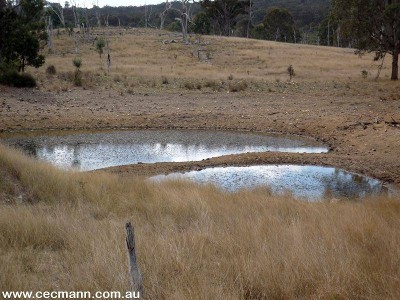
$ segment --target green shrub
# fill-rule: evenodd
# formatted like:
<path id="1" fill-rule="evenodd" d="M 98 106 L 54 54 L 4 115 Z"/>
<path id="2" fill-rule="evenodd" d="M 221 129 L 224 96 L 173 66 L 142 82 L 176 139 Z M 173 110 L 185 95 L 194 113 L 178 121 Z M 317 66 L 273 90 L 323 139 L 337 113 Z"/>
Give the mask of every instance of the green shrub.
<path id="1" fill-rule="evenodd" d="M 33 76 L 27 73 L 21 73 L 21 74 L 14 70 L 12 70 L 4 73 L 0 75 L 0 83 L 11 86 L 18 87 L 35 87 L 36 85 L 36 81 Z"/>
<path id="2" fill-rule="evenodd" d="M 101 36 L 100 39 L 97 40 L 96 45 L 96 51 L 99 53 L 100 59 L 103 53 L 103 50 L 106 45 L 106 42 Z"/>
<path id="3" fill-rule="evenodd" d="M 82 86 L 82 71 L 81 73 L 80 68 L 82 65 L 82 61 L 81 59 L 76 57 L 76 58 L 73 59 L 73 64 L 76 68 L 75 72 L 74 73 L 74 77 L 73 82 L 75 86 Z"/>
<path id="4" fill-rule="evenodd" d="M 74 66 L 78 69 L 82 66 L 82 61 L 81 59 L 76 57 L 77 58 L 72 59 L 74 60 L 72 61 Z"/>

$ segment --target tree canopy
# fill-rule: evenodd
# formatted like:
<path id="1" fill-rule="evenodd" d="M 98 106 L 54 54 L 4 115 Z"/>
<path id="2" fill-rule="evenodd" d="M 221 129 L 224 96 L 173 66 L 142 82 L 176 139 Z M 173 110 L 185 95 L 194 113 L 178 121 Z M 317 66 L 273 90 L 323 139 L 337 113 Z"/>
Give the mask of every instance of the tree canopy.
<path id="1" fill-rule="evenodd" d="M 336 18 L 338 19 L 342 34 L 352 39 L 358 54 L 363 54 L 367 52 L 374 52 L 376 60 L 382 59 L 386 54 L 392 55 L 392 69 L 391 80 L 398 80 L 398 59 L 400 51 L 400 0 L 333 0 L 333 12 Z"/>
<path id="2" fill-rule="evenodd" d="M 41 41 L 45 41 L 47 36 L 44 31 L 44 24 L 41 20 L 44 4 L 42 0 L 21 0 L 18 5 L 13 5 L 11 1 L 0 0 L 0 63 L 4 63 L 11 67 L 15 65 L 22 73 L 27 65 L 38 67 L 44 64 L 44 56 L 39 54 L 41 46 Z"/>
<path id="3" fill-rule="evenodd" d="M 294 21 L 292 16 L 287 9 L 280 8 L 274 7 L 268 9 L 267 13 L 263 21 L 264 28 L 267 35 L 267 39 L 271 40 L 289 42 L 296 42 L 298 38 L 296 35 L 296 29 Z"/>
<path id="4" fill-rule="evenodd" d="M 246 13 L 246 9 L 249 5 L 249 0 L 213 0 L 215 1 L 208 0 L 204 0 L 200 2 L 202 8 L 204 9 L 207 16 L 214 21 L 216 26 L 219 30 L 220 34 L 230 36 L 235 25 L 237 21 L 237 17 L 242 14 Z"/>

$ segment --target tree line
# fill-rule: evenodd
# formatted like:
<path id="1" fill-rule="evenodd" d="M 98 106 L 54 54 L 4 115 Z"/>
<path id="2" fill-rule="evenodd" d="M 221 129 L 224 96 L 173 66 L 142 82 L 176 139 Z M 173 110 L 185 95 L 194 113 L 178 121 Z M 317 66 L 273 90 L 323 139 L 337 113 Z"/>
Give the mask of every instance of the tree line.
<path id="1" fill-rule="evenodd" d="M 41 0 L 21 0 L 17 2 L 9 0 L 0 0 L 0 65 L 13 66 L 23 72 L 26 65 L 38 67 L 44 63 L 44 57 L 39 54 L 40 48 L 47 39 L 46 33 L 58 27 L 63 27 L 74 33 L 77 27 L 88 33 L 93 26 L 120 26 L 149 27 L 182 31 L 184 41 L 188 42 L 187 33 L 208 34 L 254 38 L 293 43 L 303 42 L 329 46 L 356 48 L 359 55 L 374 51 L 376 60 L 382 60 L 388 55 L 392 55 L 392 72 L 391 79 L 398 80 L 398 58 L 400 51 L 400 0 L 236 0 L 183 0 L 171 2 L 167 0 L 158 5 L 135 7 L 101 7 L 85 8 L 79 7 L 71 0 L 62 5 Z"/>

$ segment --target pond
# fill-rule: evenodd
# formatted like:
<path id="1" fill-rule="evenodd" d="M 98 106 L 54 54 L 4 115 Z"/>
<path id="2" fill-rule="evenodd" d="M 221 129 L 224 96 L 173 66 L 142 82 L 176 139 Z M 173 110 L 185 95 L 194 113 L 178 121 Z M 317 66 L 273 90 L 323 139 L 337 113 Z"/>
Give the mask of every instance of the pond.
<path id="1" fill-rule="evenodd" d="M 7 138 L 2 140 L 6 144 L 18 147 L 37 158 L 45 160 L 64 168 L 72 167 L 84 171 L 93 170 L 107 167 L 141 163 L 174 162 L 197 161 L 218 156 L 251 152 L 262 152 L 271 151 L 301 153 L 321 153 L 328 152 L 329 148 L 311 139 L 297 136 L 258 133 L 219 131 L 185 130 L 123 130 L 121 131 L 87 132 L 73 133 L 51 133 L 40 136 L 23 136 Z"/>
<path id="2" fill-rule="evenodd" d="M 288 165 L 261 165 L 259 166 L 237 167 L 223 167 L 209 168 L 198 171 L 192 171 L 185 173 L 175 173 L 151 177 L 151 180 L 157 181 L 171 179 L 186 179 L 205 184 L 211 183 L 224 190 L 229 191 L 236 191 L 245 188 L 265 187 L 269 188 L 272 193 L 281 194 L 287 192 L 291 193 L 294 197 L 311 201 L 336 198 L 359 199 L 368 196 L 388 194 L 389 190 L 380 181 L 332 167 Z"/>

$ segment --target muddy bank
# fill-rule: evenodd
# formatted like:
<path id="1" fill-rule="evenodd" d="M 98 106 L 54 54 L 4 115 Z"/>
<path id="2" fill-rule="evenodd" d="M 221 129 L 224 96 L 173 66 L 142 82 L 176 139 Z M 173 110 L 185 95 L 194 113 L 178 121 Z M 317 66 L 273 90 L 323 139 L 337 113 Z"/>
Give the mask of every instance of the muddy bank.
<path id="1" fill-rule="evenodd" d="M 400 100 L 383 101 L 375 95 L 362 95 L 330 94 L 329 90 L 315 94 L 306 91 L 299 93 L 212 93 L 194 92 L 182 94 L 164 94 L 158 93 L 143 95 L 121 95 L 112 91 L 91 91 L 78 89 L 63 93 L 44 92 L 37 90 L 18 90 L 1 87 L 0 115 L 1 119 L 0 128 L 3 136 L 12 131 L 60 129 L 85 129 L 124 128 L 143 129 L 147 128 L 162 129 L 204 129 L 273 132 L 309 136 L 325 143 L 333 149 L 329 154 L 293 154 L 271 153 L 245 154 L 216 158 L 200 162 L 186 163 L 167 163 L 134 165 L 108 169 L 107 171 L 124 174 L 147 175 L 188 170 L 213 166 L 236 165 L 248 165 L 274 163 L 310 164 L 341 167 L 346 170 L 368 175 L 389 182 L 400 183 L 400 128 L 396 123 L 400 118 Z"/>
<path id="2" fill-rule="evenodd" d="M 114 167 L 102 169 L 104 171 L 125 175 L 136 175 L 151 176 L 159 174 L 165 174 L 177 172 L 183 172 L 197 170 L 212 167 L 241 166 L 247 166 L 265 164 L 286 164 L 309 165 L 318 165 L 322 166 L 337 167 L 352 172 L 367 175 L 373 174 L 374 177 L 388 183 L 392 183 L 396 182 L 392 178 L 396 177 L 396 173 L 391 172 L 385 169 L 375 170 L 373 166 L 366 165 L 362 159 L 355 159 L 347 155 L 331 153 L 321 154 L 305 154 L 287 153 L 267 152 L 265 153 L 250 153 L 224 156 L 220 157 L 207 159 L 202 161 L 194 162 L 167 163 L 145 164 L 139 164 L 124 166 Z"/>

